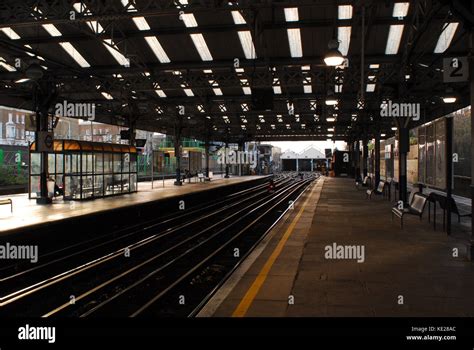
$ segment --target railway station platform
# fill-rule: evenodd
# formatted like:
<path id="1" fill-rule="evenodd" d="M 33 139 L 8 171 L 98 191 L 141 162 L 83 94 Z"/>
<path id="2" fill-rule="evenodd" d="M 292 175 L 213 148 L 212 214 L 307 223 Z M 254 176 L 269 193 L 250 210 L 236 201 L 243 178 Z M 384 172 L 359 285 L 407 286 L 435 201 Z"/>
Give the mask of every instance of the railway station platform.
<path id="1" fill-rule="evenodd" d="M 394 204 L 381 198 L 366 200 L 364 191 L 356 190 L 353 179 L 323 177 L 306 192 L 289 212 L 215 294 L 201 311 L 199 316 L 230 317 L 267 317 L 410 316 L 420 317 L 447 316 L 474 316 L 472 297 L 474 290 L 474 263 L 467 259 L 467 246 L 469 242 L 470 218 L 464 218 L 461 225 L 453 218 L 452 235 L 448 236 L 440 229 L 434 232 L 432 223 L 428 223 L 427 206 L 421 222 L 416 216 L 405 217 L 403 230 L 396 218 L 391 222 L 391 208 Z M 339 249 L 352 246 L 353 250 Z"/>
<path id="2" fill-rule="evenodd" d="M 51 205 L 37 205 L 34 199 L 28 199 L 28 194 L 21 194 L 4 196 L 0 196 L 0 200 L 10 198 L 13 202 L 13 213 L 10 212 L 10 206 L 0 206 L 0 236 L 10 233 L 12 230 L 27 229 L 34 226 L 54 223 L 66 219 L 77 217 L 87 216 L 91 214 L 96 214 L 110 210 L 124 208 L 190 194 L 208 190 L 221 188 L 224 186 L 234 185 L 262 178 L 261 176 L 237 176 L 228 178 L 218 177 L 214 178 L 210 181 L 203 182 L 195 181 L 190 182 L 186 181 L 182 186 L 174 186 L 174 179 L 159 180 L 155 180 L 153 188 L 150 182 L 142 182 L 138 183 L 138 192 L 134 193 L 117 196 L 85 201 L 64 201 L 61 199 L 55 199 Z"/>

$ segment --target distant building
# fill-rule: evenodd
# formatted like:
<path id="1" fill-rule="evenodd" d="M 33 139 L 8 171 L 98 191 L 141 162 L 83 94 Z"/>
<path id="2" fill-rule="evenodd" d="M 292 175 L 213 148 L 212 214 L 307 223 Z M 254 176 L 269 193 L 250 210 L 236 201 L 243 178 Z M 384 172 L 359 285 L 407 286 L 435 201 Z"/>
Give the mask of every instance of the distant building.
<path id="1" fill-rule="evenodd" d="M 326 171 L 328 164 L 328 160 L 324 153 L 312 146 L 310 146 L 300 153 L 289 150 L 281 154 L 282 171 Z"/>
<path id="2" fill-rule="evenodd" d="M 258 154 L 258 158 L 257 173 L 265 175 L 273 173 L 280 171 L 281 167 L 280 162 L 281 149 L 272 145 L 268 144 L 259 144 L 257 146 Z"/>
<path id="3" fill-rule="evenodd" d="M 26 121 L 27 116 L 32 114 L 30 112 L 23 110 L 15 110 L 5 107 L 0 107 L 0 145 L 23 146 L 27 146 L 29 141 L 34 141 L 34 132 L 27 131 L 25 127 Z"/>

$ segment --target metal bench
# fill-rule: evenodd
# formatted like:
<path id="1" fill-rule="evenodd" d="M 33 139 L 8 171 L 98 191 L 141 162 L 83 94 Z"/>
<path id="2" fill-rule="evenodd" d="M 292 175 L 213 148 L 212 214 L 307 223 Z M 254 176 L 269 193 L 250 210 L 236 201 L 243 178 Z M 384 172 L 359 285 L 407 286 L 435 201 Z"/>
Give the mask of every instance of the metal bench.
<path id="1" fill-rule="evenodd" d="M 372 190 L 367 190 L 366 193 L 366 199 L 371 199 L 373 193 L 374 194 L 379 195 L 383 195 L 384 193 L 385 183 L 384 181 L 380 181 L 377 188 Z"/>
<path id="2" fill-rule="evenodd" d="M 458 216 L 458 223 L 460 223 L 462 217 L 472 217 L 472 213 L 468 211 L 463 210 L 459 210 L 455 201 L 451 196 L 450 201 L 450 211 Z M 440 196 L 444 198 L 445 199 L 439 201 L 440 205 L 443 210 L 443 230 L 445 227 L 445 218 L 447 210 L 447 197 L 443 196 Z"/>
<path id="3" fill-rule="evenodd" d="M 13 211 L 13 207 L 12 200 L 8 198 L 6 199 L 0 199 L 0 205 L 10 205 L 11 207 L 11 214 Z"/>
<path id="4" fill-rule="evenodd" d="M 361 182 L 363 183 L 356 182 L 356 188 L 359 189 L 359 187 L 369 187 L 370 182 L 371 184 L 371 180 L 370 176 L 365 176 L 363 181 Z"/>
<path id="5" fill-rule="evenodd" d="M 419 216 L 420 220 L 421 220 L 427 200 L 427 196 L 417 192 L 409 197 L 413 197 L 409 200 L 409 206 L 406 208 L 399 209 L 398 206 L 392 207 L 392 222 L 394 215 L 400 218 L 401 229 L 403 226 L 403 216 L 406 214 Z"/>

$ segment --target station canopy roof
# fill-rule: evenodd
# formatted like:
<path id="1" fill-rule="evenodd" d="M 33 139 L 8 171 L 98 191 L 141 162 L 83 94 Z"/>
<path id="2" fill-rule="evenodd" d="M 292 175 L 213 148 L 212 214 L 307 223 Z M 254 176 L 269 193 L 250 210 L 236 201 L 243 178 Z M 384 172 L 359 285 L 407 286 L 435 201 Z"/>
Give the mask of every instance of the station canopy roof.
<path id="1" fill-rule="evenodd" d="M 389 138 L 399 119 L 380 115 L 382 101 L 420 104 L 420 119 L 410 121 L 410 127 L 433 119 L 470 104 L 468 82 L 443 83 L 443 58 L 468 56 L 469 30 L 474 17 L 464 1 L 412 1 L 248 0 L 235 1 L 207 0 L 133 0 L 92 0 L 77 2 L 66 0 L 3 0 L 0 4 L 0 104 L 25 109 L 35 109 L 35 95 L 39 106 L 48 101 L 95 104 L 96 121 L 171 134 L 180 129 L 182 136 L 214 140 L 350 140 L 363 134 L 372 137 L 377 130 Z M 333 38 L 339 42 L 338 49 L 346 59 L 340 67 L 328 67 L 323 60 L 329 50 L 328 44 Z M 453 105 L 442 102 L 448 94 L 457 98 Z M 49 103 L 50 113 L 55 113 L 53 104 Z"/>
<path id="2" fill-rule="evenodd" d="M 103 143 L 86 141 L 76 140 L 54 140 L 52 149 L 55 153 L 70 152 L 77 153 L 77 152 L 110 153 L 137 153 L 136 147 L 122 144 Z M 36 150 L 36 142 L 33 142 L 30 146 L 30 151 L 35 152 Z"/>

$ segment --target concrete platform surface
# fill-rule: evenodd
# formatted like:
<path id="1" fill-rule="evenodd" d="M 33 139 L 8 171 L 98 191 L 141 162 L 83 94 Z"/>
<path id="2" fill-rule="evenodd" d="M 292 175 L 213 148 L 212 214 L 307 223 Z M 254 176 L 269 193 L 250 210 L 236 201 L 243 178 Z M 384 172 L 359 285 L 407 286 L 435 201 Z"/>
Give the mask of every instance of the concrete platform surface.
<path id="1" fill-rule="evenodd" d="M 27 194 L 21 194 L 5 196 L 0 196 L 0 199 L 11 198 L 13 202 L 13 214 L 10 213 L 10 206 L 4 205 L 0 206 L 0 233 L 14 229 L 52 221 L 94 213 L 101 211 L 134 205 L 171 197 L 183 195 L 193 192 L 203 191 L 209 189 L 253 180 L 259 178 L 259 176 L 243 176 L 241 177 L 232 177 L 227 179 L 218 177 L 209 182 L 187 182 L 182 186 L 173 186 L 174 179 L 160 180 L 154 180 L 154 189 L 151 188 L 151 182 L 142 182 L 138 183 L 138 192 L 134 193 L 92 200 L 82 201 L 64 201 L 59 198 L 54 199 L 53 204 L 44 206 L 42 205 L 37 205 L 35 199 L 29 200 Z"/>
<path id="2" fill-rule="evenodd" d="M 391 208 L 393 204 L 381 198 L 366 200 L 364 191 L 356 191 L 353 179 L 333 178 L 324 178 L 312 187 L 299 201 L 283 223 L 279 224 L 215 295 L 201 312 L 199 316 L 244 317 L 406 316 L 474 316 L 474 304 L 471 299 L 474 292 L 474 263 L 467 260 L 466 224 L 458 225 L 453 215 L 453 236 L 448 236 L 440 230 L 435 231 L 427 219 L 427 207 L 423 220 L 413 216 L 406 217 L 403 230 L 396 218 L 391 222 Z"/>

